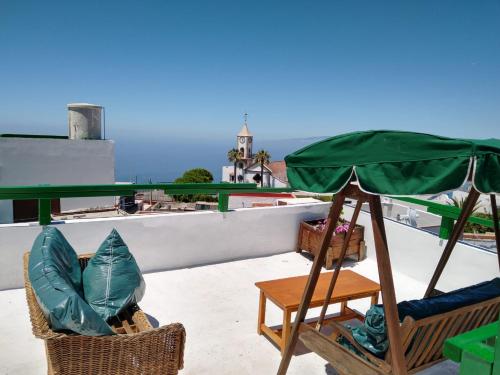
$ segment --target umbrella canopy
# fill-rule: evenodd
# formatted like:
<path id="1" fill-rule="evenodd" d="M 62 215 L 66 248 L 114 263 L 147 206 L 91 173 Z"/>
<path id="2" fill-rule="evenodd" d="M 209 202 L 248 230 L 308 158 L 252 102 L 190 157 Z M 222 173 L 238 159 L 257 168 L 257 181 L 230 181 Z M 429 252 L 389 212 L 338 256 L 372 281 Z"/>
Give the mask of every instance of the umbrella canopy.
<path id="1" fill-rule="evenodd" d="M 367 131 L 349 133 L 329 138 L 296 151 L 285 158 L 289 184 L 295 189 L 320 193 L 336 193 L 349 182 L 354 172 L 361 190 L 374 194 L 401 195 L 435 194 L 456 189 L 463 185 L 472 170 L 472 184 L 481 193 L 500 193 L 500 140 L 496 139 L 478 140 L 456 139 L 420 133 L 396 131 Z"/>

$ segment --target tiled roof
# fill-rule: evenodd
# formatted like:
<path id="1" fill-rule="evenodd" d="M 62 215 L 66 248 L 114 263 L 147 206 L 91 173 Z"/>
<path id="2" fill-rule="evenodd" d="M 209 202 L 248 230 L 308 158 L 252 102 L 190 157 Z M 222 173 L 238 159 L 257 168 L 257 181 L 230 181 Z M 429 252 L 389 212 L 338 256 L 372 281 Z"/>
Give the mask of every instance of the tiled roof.
<path id="1" fill-rule="evenodd" d="M 284 160 L 280 160 L 282 161 L 273 161 L 266 165 L 272 171 L 272 175 L 276 178 L 284 182 L 288 182 L 286 171 L 286 165 Z"/>

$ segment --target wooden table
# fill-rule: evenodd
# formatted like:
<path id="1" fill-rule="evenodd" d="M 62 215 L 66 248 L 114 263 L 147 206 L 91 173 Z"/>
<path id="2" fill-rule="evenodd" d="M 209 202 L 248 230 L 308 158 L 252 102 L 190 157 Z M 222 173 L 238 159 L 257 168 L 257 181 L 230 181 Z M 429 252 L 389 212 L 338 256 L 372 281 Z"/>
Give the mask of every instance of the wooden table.
<path id="1" fill-rule="evenodd" d="M 258 282 L 254 284 L 260 289 L 258 320 L 257 331 L 259 335 L 265 334 L 280 347 L 282 355 L 292 328 L 292 313 L 297 312 L 307 281 L 308 275 Z M 370 297 L 372 305 L 377 303 L 380 290 L 380 285 L 350 270 L 341 270 L 332 297 L 328 304 L 341 303 L 340 314 L 325 319 L 325 323 L 329 320 L 335 320 L 339 321 L 365 317 L 346 306 L 348 301 Z M 310 308 L 322 306 L 332 277 L 333 271 L 320 274 L 319 279 L 310 304 Z M 283 324 L 281 329 L 273 329 L 265 324 L 266 304 L 268 298 L 283 311 Z M 315 320 L 308 323 L 314 324 Z"/>

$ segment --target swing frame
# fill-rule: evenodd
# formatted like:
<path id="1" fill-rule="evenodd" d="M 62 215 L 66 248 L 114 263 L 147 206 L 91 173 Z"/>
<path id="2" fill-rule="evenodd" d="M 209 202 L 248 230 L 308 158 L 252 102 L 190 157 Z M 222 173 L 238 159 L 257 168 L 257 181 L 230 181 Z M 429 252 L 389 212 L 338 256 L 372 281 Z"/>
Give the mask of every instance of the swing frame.
<path id="1" fill-rule="evenodd" d="M 340 217 L 345 198 L 356 199 L 357 203 L 348 232 L 345 237 L 341 253 L 333 272 L 330 286 L 325 301 L 329 300 L 334 289 L 345 255 L 350 236 L 358 218 L 359 212 L 363 203 L 369 203 L 376 256 L 389 344 L 389 357 L 387 362 L 380 363 L 378 368 L 374 365 L 372 369 L 365 367 L 366 373 L 389 373 L 397 375 L 404 375 L 408 373 L 405 357 L 391 265 L 381 203 L 379 195 L 367 193 L 361 190 L 355 180 L 351 179 L 334 197 L 319 253 L 314 259 L 304 293 L 277 373 L 279 375 L 285 375 L 289 366 L 293 352 L 299 337 L 299 330 L 302 326 L 323 265 L 325 261 L 327 250 L 337 222 Z M 424 299 L 436 293 L 435 288 L 457 242 L 463 232 L 466 223 L 480 195 L 478 191 L 472 186 L 459 217 L 454 226 L 450 237 L 444 249 L 424 296 Z M 495 195 L 490 194 L 497 248 L 500 248 L 500 233 Z M 316 329 L 318 333 L 321 328 L 327 308 L 326 304 L 322 309 Z M 345 373 L 359 374 L 359 364 L 351 363 L 356 369 L 349 370 L 349 366 L 342 366 Z M 499 268 L 500 268 L 500 252 L 497 252 Z M 345 360 L 350 361 L 354 357 L 344 356 Z M 329 345 L 328 338 L 324 337 L 325 345 Z"/>

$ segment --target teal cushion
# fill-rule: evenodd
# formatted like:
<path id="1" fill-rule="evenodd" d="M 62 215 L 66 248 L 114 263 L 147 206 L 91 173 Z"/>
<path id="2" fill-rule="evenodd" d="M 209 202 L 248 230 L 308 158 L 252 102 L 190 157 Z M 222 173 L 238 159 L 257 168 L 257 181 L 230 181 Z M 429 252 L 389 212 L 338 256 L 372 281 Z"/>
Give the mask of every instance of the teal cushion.
<path id="1" fill-rule="evenodd" d="M 84 335 L 92 336 L 109 335 L 114 334 L 109 325 L 83 300 L 82 279 L 82 274 L 78 259 L 77 254 L 58 229 L 51 227 L 46 227 L 36 238 L 30 253 L 28 274 L 31 284 L 38 302 L 53 331 L 70 331 Z"/>
<path id="2" fill-rule="evenodd" d="M 114 228 L 109 235 L 101 245 L 95 254 L 90 260 L 83 273 L 83 282 L 85 299 L 102 318 L 106 320 L 117 315 L 127 307 L 142 300 L 145 290 L 145 283 L 140 270 L 133 256 L 117 231 Z"/>
<path id="3" fill-rule="evenodd" d="M 385 317 L 383 307 L 382 305 L 374 305 L 367 311 L 363 325 L 354 328 L 352 331 L 353 338 L 362 346 L 379 358 L 383 358 L 388 348 L 389 344 L 387 336 Z"/>

